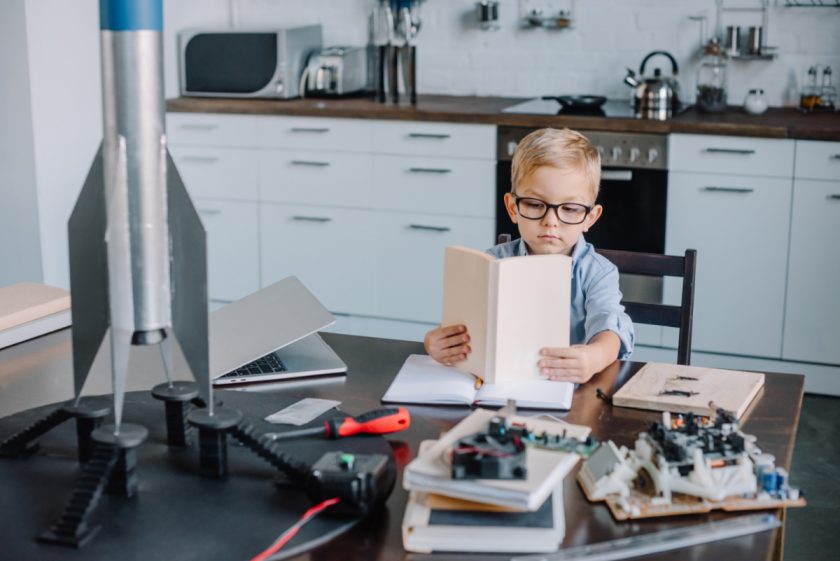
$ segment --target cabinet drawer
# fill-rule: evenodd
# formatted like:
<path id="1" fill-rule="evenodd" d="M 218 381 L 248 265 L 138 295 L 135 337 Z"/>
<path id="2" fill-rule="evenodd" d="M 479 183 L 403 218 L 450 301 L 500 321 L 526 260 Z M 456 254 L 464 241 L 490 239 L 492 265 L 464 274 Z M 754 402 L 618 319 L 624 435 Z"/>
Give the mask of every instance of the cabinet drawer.
<path id="1" fill-rule="evenodd" d="M 774 358 L 780 358 L 787 263 L 787 250 L 790 228 L 791 180 L 785 179 L 671 172 L 669 176 L 667 209 L 666 254 L 681 255 L 688 248 L 697 249 L 693 342 L 695 350 Z M 681 280 L 668 278 L 664 282 L 666 303 L 678 304 L 681 296 Z M 676 343 L 664 337 L 668 346 Z"/>
<path id="2" fill-rule="evenodd" d="M 372 249 L 376 236 L 383 234 L 372 224 L 371 213 L 367 211 L 319 207 L 308 207 L 267 203 L 261 203 L 260 208 L 262 287 L 290 275 L 295 275 L 329 310 L 340 313 L 372 315 L 377 281 L 373 274 L 374 253 Z"/>
<path id="3" fill-rule="evenodd" d="M 835 180 L 840 182 L 840 142 L 802 141 L 796 141 L 796 153 L 795 176 L 801 178 Z"/>
<path id="4" fill-rule="evenodd" d="M 191 196 L 257 201 L 257 162 L 256 151 L 252 149 L 220 148 L 210 148 L 178 145 L 172 147 L 171 152 L 180 174 Z"/>
<path id="5" fill-rule="evenodd" d="M 794 140 L 785 140 L 705 135 L 693 135 L 671 134 L 669 138 L 669 170 L 678 171 L 784 177 L 791 177 L 793 173 Z"/>
<path id="6" fill-rule="evenodd" d="M 208 292 L 210 300 L 227 301 L 234 301 L 259 289 L 259 272 L 258 211 L 256 202 L 247 203 L 196 198 L 194 204 L 207 233 L 207 246 Z"/>
<path id="7" fill-rule="evenodd" d="M 439 323 L 441 316 L 444 252 L 447 246 L 458 245 L 471 247 L 482 250 L 492 246 L 495 233 L 495 220 L 488 218 L 445 217 L 438 215 L 403 213 L 382 213 L 378 220 L 377 261 L 378 296 L 375 315 L 391 318 L 434 323 Z"/>
<path id="8" fill-rule="evenodd" d="M 370 204 L 371 186 L 371 156 L 367 154 L 319 151 L 275 150 L 260 150 L 259 159 L 260 200 L 266 201 L 339 206 L 365 206 Z"/>
<path id="9" fill-rule="evenodd" d="M 375 121 L 373 125 L 373 149 L 375 153 L 434 156 L 496 160 L 496 127 L 492 125 L 478 125 L 401 121 Z"/>
<path id="10" fill-rule="evenodd" d="M 377 208 L 467 216 L 495 217 L 495 162 L 446 158 L 438 158 L 373 155 L 373 197 L 369 203 Z"/>
<path id="11" fill-rule="evenodd" d="M 259 122 L 259 138 L 260 146 L 270 148 L 287 148 L 307 150 L 317 150 L 324 149 L 357 152 L 369 152 L 371 145 L 371 122 L 366 120 L 352 119 L 338 119 L 326 118 L 273 116 L 261 118 Z"/>
<path id="12" fill-rule="evenodd" d="M 166 122 L 168 144 L 174 144 L 226 147 L 249 147 L 257 145 L 257 123 L 260 117 L 236 115 L 189 113 L 167 113 Z"/>
<path id="13" fill-rule="evenodd" d="M 794 194 L 786 307 L 783 354 L 783 359 L 832 364 L 840 364 L 840 349 L 837 344 L 840 339 L 840 298 L 837 291 L 840 286 L 840 260 L 838 256 L 837 242 L 840 238 L 840 181 L 831 182 L 808 180 L 797 180 L 794 187 Z"/>

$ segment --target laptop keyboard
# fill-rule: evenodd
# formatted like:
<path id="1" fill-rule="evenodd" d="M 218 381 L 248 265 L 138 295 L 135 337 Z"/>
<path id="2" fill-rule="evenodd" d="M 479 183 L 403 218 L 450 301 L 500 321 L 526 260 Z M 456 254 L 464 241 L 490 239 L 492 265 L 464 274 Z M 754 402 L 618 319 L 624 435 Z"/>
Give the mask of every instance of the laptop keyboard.
<path id="1" fill-rule="evenodd" d="M 281 360 L 273 352 L 222 376 L 220 378 L 238 377 L 286 371 L 287 369 Z"/>

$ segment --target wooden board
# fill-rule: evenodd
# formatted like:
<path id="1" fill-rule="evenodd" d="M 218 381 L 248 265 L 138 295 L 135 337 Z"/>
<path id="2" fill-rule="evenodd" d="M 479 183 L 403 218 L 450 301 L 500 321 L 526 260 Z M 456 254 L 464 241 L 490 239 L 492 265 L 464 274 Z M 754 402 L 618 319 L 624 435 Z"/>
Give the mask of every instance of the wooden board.
<path id="1" fill-rule="evenodd" d="M 764 384 L 764 373 L 738 371 L 657 363 L 648 363 L 642 368 L 621 388 L 612 397 L 613 404 L 619 406 L 678 413 L 692 413 L 705 416 L 711 416 L 715 414 L 714 408 L 718 407 L 733 412 L 739 419 Z M 670 395 L 666 392 L 686 392 L 691 395 Z"/>
<path id="2" fill-rule="evenodd" d="M 806 500 L 800 496 L 797 500 L 789 499 L 785 500 L 737 497 L 730 497 L 720 501 L 712 501 L 682 494 L 674 494 L 672 502 L 664 504 L 656 504 L 651 495 L 632 489 L 630 496 L 625 498 L 613 495 L 599 501 L 589 496 L 579 474 L 577 480 L 586 498 L 591 502 L 605 502 L 615 520 L 620 521 L 704 513 L 714 510 L 721 510 L 729 512 L 772 509 L 790 507 L 802 507 L 806 505 Z"/>

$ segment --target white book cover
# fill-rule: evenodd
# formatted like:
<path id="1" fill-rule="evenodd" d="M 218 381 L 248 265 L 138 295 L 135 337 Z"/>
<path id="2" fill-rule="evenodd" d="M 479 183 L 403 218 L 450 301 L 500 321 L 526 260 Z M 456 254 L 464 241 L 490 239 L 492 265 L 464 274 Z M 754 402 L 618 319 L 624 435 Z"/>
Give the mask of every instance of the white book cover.
<path id="1" fill-rule="evenodd" d="M 67 327 L 71 324 L 71 312 L 69 308 L 52 314 L 4 329 L 0 333 L 0 349 L 49 333 Z"/>
<path id="2" fill-rule="evenodd" d="M 470 335 L 472 352 L 458 367 L 482 378 L 487 382 L 496 383 L 518 380 L 539 379 L 538 364 L 540 349 L 547 346 L 566 347 L 569 343 L 572 259 L 564 255 L 537 255 L 499 259 L 478 250 L 462 247 L 448 247 L 445 252 L 443 310 L 442 325 L 465 324 Z"/>
<path id="3" fill-rule="evenodd" d="M 533 512 L 516 510 L 510 508 L 415 491 L 410 492 L 402 525 L 403 546 L 407 551 L 421 553 L 449 551 L 456 552 L 501 552 L 540 553 L 557 551 L 565 534 L 565 520 L 562 482 L 538 510 Z M 423 454 L 434 441 L 424 441 L 419 452 Z"/>
<path id="4" fill-rule="evenodd" d="M 452 447 L 460 438 L 485 430 L 490 420 L 497 412 L 479 408 L 455 426 L 410 463 L 404 471 L 403 484 L 404 488 L 411 491 L 419 491 L 531 511 L 538 509 L 581 457 L 575 454 L 532 448 L 527 449 L 526 463 L 527 475 L 523 480 L 493 480 L 489 479 L 457 480 L 451 478 L 451 466 L 449 460 Z M 551 434 L 564 434 L 568 437 L 585 439 L 591 430 L 587 427 L 531 418 L 516 415 L 509 418 L 510 422 L 522 423 L 531 430 Z"/>
<path id="5" fill-rule="evenodd" d="M 477 388 L 476 377 L 469 373 L 459 369 L 443 365 L 426 355 L 413 354 L 409 356 L 381 400 L 387 403 L 410 403 L 423 404 L 504 406 L 509 399 L 517 400 L 517 407 L 542 409 L 567 410 L 571 407 L 575 384 L 544 379 L 517 381 L 497 384 L 483 383 Z"/>

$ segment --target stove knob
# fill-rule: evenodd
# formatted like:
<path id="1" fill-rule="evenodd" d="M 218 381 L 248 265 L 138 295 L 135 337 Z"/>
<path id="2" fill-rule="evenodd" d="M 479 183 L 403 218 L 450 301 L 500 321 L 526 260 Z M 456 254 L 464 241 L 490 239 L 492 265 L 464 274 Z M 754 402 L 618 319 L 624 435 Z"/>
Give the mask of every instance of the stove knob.
<path id="1" fill-rule="evenodd" d="M 656 161 L 659 157 L 659 150 L 655 148 L 650 148 L 647 153 L 647 159 L 648 163 L 652 163 Z"/>
<path id="2" fill-rule="evenodd" d="M 630 150 L 629 159 L 630 162 L 634 162 L 637 161 L 640 155 L 640 149 L 636 147 L 632 147 Z"/>
<path id="3" fill-rule="evenodd" d="M 611 152 L 611 156 L 613 161 L 618 161 L 621 157 L 623 152 L 621 147 L 619 146 L 614 146 Z"/>
<path id="4" fill-rule="evenodd" d="M 604 146 L 598 144 L 596 148 L 598 152 L 601 159 L 603 160 L 605 152 L 605 150 Z"/>

